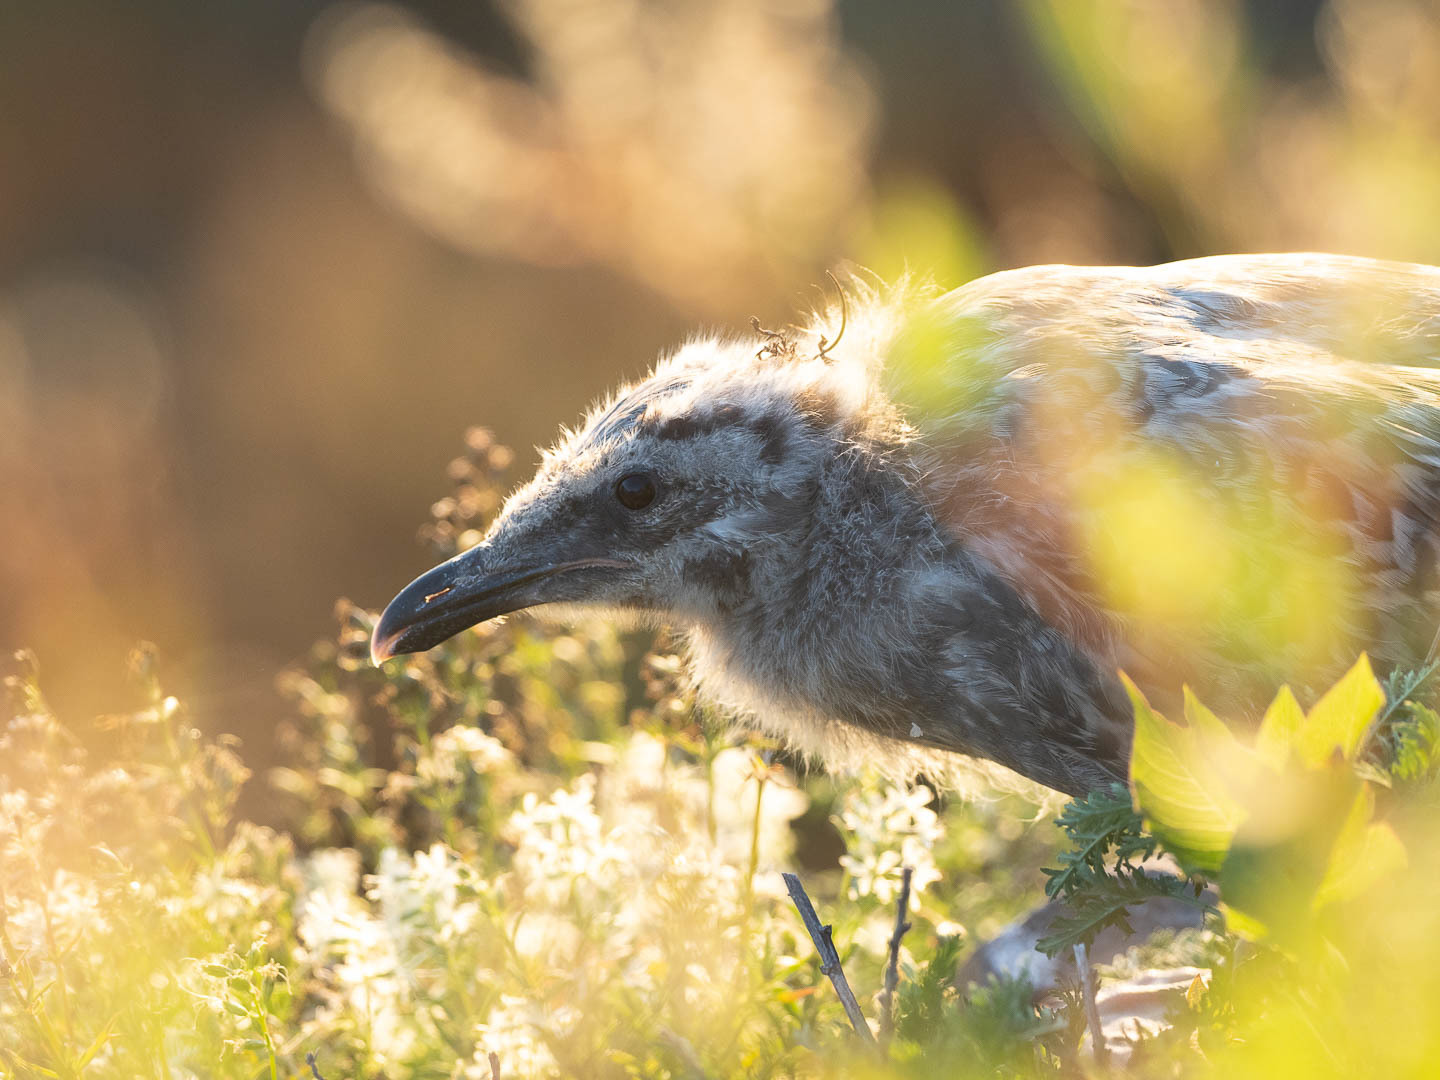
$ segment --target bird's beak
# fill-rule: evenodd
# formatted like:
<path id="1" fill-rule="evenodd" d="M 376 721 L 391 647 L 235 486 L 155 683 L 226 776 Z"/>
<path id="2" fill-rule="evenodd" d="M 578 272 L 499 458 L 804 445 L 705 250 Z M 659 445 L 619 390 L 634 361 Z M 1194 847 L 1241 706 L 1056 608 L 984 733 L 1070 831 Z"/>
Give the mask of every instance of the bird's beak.
<path id="1" fill-rule="evenodd" d="M 385 608 L 371 635 L 371 658 L 377 665 L 399 654 L 419 652 L 431 648 L 467 628 L 507 613 L 542 604 L 576 599 L 558 582 L 580 571 L 604 567 L 626 569 L 630 564 L 611 558 L 583 558 L 541 565 L 519 565 L 496 555 L 495 549 L 483 544 L 428 571 L 406 586 Z"/>

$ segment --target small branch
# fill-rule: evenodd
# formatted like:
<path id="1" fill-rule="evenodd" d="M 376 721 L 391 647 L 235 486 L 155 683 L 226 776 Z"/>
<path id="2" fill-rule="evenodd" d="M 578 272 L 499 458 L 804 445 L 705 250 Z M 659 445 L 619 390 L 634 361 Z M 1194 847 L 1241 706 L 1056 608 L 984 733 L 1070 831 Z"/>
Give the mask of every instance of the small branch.
<path id="1" fill-rule="evenodd" d="M 888 1045 L 894 1031 L 894 996 L 898 986 L 898 972 L 899 954 L 903 937 L 912 926 L 906 919 L 914 868 L 907 866 L 902 868 L 902 884 L 898 900 L 895 927 L 889 942 L 888 959 L 884 977 L 884 986 L 879 998 L 881 1035 L 880 1040 L 882 1045 Z"/>
<path id="2" fill-rule="evenodd" d="M 832 939 L 832 926 L 821 924 L 813 906 L 798 877 L 790 873 L 783 873 L 783 877 L 790 895 L 822 960 L 821 970 L 831 981 L 843 1005 L 854 1030 L 865 1040 L 873 1044 L 875 1039 L 843 972 L 840 960 Z"/>
<path id="3" fill-rule="evenodd" d="M 488 1052 L 488 1061 L 492 1076 L 492 1080 L 501 1080 L 501 1068 L 499 1056 L 495 1051 Z"/>
<path id="4" fill-rule="evenodd" d="M 1094 974 L 1089 959 L 1087 946 L 1082 943 L 1074 945 L 1074 954 L 1080 981 L 1081 994 L 1086 1023 L 1090 1030 L 1092 1038 L 1092 1050 L 1096 1063 L 1103 1068 L 1108 1062 L 1108 1053 L 1099 1015 Z"/>
<path id="5" fill-rule="evenodd" d="M 306 1054 L 306 1063 L 310 1070 L 314 1080 L 325 1080 L 318 1068 L 316 1053 L 310 1052 Z"/>

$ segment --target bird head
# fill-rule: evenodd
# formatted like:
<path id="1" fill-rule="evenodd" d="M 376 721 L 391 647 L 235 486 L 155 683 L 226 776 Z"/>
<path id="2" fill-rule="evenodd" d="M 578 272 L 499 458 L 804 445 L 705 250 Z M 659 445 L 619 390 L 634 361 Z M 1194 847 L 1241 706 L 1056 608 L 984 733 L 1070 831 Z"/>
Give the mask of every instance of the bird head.
<path id="1" fill-rule="evenodd" d="M 508 613 L 537 608 L 562 617 L 585 609 L 683 625 L 719 618 L 752 600 L 758 591 L 782 588 L 787 553 L 803 533 L 823 464 L 867 413 L 868 376 L 861 366 L 833 356 L 774 358 L 750 343 L 708 340 L 688 344 L 643 380 L 618 392 L 545 453 L 537 475 L 508 498 L 481 543 L 418 577 L 389 603 L 372 633 L 373 660 L 428 649 L 468 627 Z"/>

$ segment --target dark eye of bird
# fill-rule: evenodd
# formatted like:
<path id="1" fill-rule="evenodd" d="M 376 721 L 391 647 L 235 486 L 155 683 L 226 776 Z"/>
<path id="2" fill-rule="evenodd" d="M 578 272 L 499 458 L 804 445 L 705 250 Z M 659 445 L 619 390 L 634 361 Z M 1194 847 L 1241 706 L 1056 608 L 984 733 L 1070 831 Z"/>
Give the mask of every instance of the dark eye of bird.
<path id="1" fill-rule="evenodd" d="M 632 473 L 621 478 L 616 486 L 616 496 L 623 506 L 633 510 L 642 509 L 654 501 L 657 494 L 657 487 L 654 477 L 646 473 Z"/>

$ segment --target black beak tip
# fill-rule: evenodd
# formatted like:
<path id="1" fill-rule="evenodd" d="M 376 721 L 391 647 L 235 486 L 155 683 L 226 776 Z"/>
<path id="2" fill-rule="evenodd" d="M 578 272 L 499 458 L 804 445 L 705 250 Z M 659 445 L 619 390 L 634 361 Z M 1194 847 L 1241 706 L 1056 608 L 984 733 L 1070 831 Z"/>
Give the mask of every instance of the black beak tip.
<path id="1" fill-rule="evenodd" d="M 442 564 L 414 580 L 391 600 L 378 619 L 371 635 L 370 648 L 372 662 L 377 666 L 398 655 L 423 651 L 441 642 L 467 624 L 465 619 L 446 618 L 443 609 L 432 606 L 432 602 L 452 592 L 454 569 L 448 564 Z"/>
<path id="2" fill-rule="evenodd" d="M 406 638 L 418 636 L 411 633 L 416 627 L 416 614 L 405 590 L 389 603 L 378 619 L 372 632 L 370 643 L 371 662 L 377 667 L 398 655 L 417 651 L 415 646 L 406 642 Z"/>
<path id="3" fill-rule="evenodd" d="M 404 630 L 397 632 L 388 629 L 383 613 L 372 633 L 370 643 L 370 655 L 373 665 L 378 667 L 401 652 L 399 645 Z"/>

